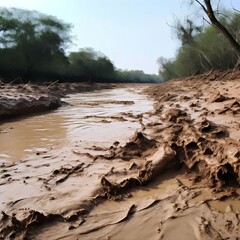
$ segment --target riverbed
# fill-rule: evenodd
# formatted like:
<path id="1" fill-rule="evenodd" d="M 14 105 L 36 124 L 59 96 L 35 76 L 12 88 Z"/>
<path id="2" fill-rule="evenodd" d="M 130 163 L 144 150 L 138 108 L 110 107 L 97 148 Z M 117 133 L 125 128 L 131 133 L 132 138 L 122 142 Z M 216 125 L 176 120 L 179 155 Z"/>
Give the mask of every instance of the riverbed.
<path id="1" fill-rule="evenodd" d="M 70 94 L 63 98 L 64 105 L 56 110 L 35 115 L 18 118 L 1 124 L 0 145 L 0 157 L 1 173 L 0 192 L 1 196 L 0 205 L 0 210 L 7 214 L 15 214 L 18 219 L 23 219 L 33 211 L 47 215 L 52 214 L 69 217 L 80 209 L 96 195 L 96 191 L 101 188 L 100 178 L 116 167 L 121 171 L 130 166 L 129 162 L 109 161 L 108 157 L 113 149 L 122 148 L 134 133 L 142 128 L 140 119 L 144 119 L 144 114 L 153 110 L 153 102 L 145 95 L 140 93 L 146 86 L 139 85 L 138 88 L 132 87 L 122 87 L 115 89 L 99 90 L 86 93 Z M 92 205 L 85 208 L 91 209 Z"/>
<path id="2" fill-rule="evenodd" d="M 165 239 L 238 239 L 240 233 L 239 182 L 239 120 L 240 114 L 239 94 L 240 84 L 238 75 L 233 79 L 232 72 L 226 73 L 217 72 L 210 75 L 197 76 L 195 80 L 187 79 L 177 80 L 150 87 L 143 85 L 118 86 L 119 88 L 69 95 L 62 99 L 66 103 L 57 110 L 10 121 L 0 125 L 1 156 L 0 161 L 1 172 L 0 179 L 0 209 L 1 213 L 0 238 L 5 239 L 100 239 L 116 240 L 127 239 Z M 155 100 L 149 100 L 145 94 Z"/>
<path id="3" fill-rule="evenodd" d="M 82 142 L 82 145 L 89 147 L 95 144 L 102 146 L 112 144 L 116 139 L 122 143 L 127 141 L 139 127 L 141 127 L 140 123 L 130 116 L 142 114 L 153 109 L 153 102 L 145 96 L 139 93 L 133 88 L 118 88 L 116 89 L 98 90 L 93 92 L 74 94 L 70 94 L 61 100 L 67 103 L 62 107 L 56 110 L 43 114 L 27 117 L 20 118 L 0 125 L 0 163 L 7 161 L 12 162 L 18 162 L 34 155 L 42 153 L 57 148 L 58 145 L 73 145 L 77 142 Z"/>

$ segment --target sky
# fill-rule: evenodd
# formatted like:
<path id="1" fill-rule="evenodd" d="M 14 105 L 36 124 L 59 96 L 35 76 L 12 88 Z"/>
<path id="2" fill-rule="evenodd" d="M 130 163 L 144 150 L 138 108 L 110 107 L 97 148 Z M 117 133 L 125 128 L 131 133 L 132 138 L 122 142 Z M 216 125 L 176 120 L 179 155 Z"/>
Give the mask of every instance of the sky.
<path id="1" fill-rule="evenodd" d="M 174 23 L 176 16 L 181 19 L 185 16 L 191 14 L 196 14 L 197 9 L 190 12 L 188 4 L 189 0 L 172 0 L 168 1 L 164 0 L 0 0 L 0 7 L 12 7 L 30 10 L 36 10 L 43 13 L 57 17 L 65 22 L 73 24 L 72 34 L 74 38 L 73 44 L 69 50 L 76 50 L 83 48 L 90 47 L 105 54 L 114 64 L 118 68 L 132 70 L 142 70 L 146 73 L 157 74 L 158 70 L 157 60 L 159 57 L 174 58 L 180 43 L 177 40 L 170 25 Z M 222 0 L 222 3 L 240 9 L 240 0 Z"/>

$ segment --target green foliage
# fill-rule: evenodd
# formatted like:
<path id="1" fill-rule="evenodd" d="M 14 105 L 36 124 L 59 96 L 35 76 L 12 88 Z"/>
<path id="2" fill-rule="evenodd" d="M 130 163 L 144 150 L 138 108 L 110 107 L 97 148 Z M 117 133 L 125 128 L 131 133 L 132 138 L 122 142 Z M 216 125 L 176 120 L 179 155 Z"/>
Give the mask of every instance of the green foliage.
<path id="1" fill-rule="evenodd" d="M 12 8 L 10 9 L 0 8 L 0 75 L 9 78 L 12 76 L 13 79 L 20 75 L 24 79 L 33 81 L 42 79 L 46 80 L 75 81 L 115 82 L 136 82 L 134 81 L 146 82 L 159 81 L 159 76 L 147 75 L 140 71 L 116 71 L 114 65 L 105 55 L 90 48 L 81 49 L 77 52 L 71 52 L 67 56 L 65 50 L 71 42 L 71 26 L 54 17 L 45 15 L 35 11 L 30 11 Z"/>
<path id="2" fill-rule="evenodd" d="M 67 65 L 67 60 L 64 54 L 64 48 L 70 41 L 70 33 L 71 26 L 62 22 L 54 17 L 46 16 L 40 13 L 17 9 L 9 9 L 2 8 L 0 11 L 0 54 L 1 58 L 0 65 L 0 69 L 1 73 L 14 73 L 31 78 L 39 74 L 58 75 L 59 64 L 62 65 Z"/>
<path id="3" fill-rule="evenodd" d="M 203 60 L 202 60 L 204 67 L 205 65 L 206 70 L 213 69 L 226 69 L 234 67 L 237 61 L 237 59 L 234 53 L 233 49 L 229 43 L 219 31 L 212 27 L 207 27 L 204 32 L 198 36 L 197 35 L 197 40 L 198 48 L 201 52 L 200 51 L 200 56 L 202 56 Z M 203 55 L 204 52 L 205 58 Z"/>
<path id="4" fill-rule="evenodd" d="M 70 63 L 69 68 L 69 74 L 76 82 L 80 79 L 84 79 L 85 81 L 89 81 L 114 82 L 123 82 L 127 83 L 132 82 L 160 82 L 160 79 L 158 75 L 154 75 L 146 74 L 142 71 L 137 70 L 129 71 L 115 70 L 115 68 L 111 61 L 103 54 L 99 52 L 97 52 L 90 48 L 85 48 L 78 51 L 79 52 L 74 52 L 70 53 L 68 58 Z"/>
<path id="5" fill-rule="evenodd" d="M 179 49 L 174 60 L 163 61 L 159 60 L 160 67 L 159 72 L 160 76 L 165 80 L 192 75 L 198 73 L 202 73 L 209 70 L 214 69 L 226 69 L 233 68 L 237 63 L 238 58 L 234 50 L 229 43 L 221 33 L 212 26 L 208 26 L 200 32 L 197 32 L 193 35 L 187 37 L 192 41 L 182 41 L 182 45 Z M 238 41 L 240 38 L 240 15 L 236 13 L 228 13 L 229 18 L 221 18 L 220 20 L 229 30 Z M 179 34 L 181 40 L 186 39 L 182 37 L 183 35 Z"/>
<path id="6" fill-rule="evenodd" d="M 158 75 L 152 74 L 146 74 L 142 71 L 138 70 L 133 70 L 129 71 L 125 70 L 126 71 L 118 70 L 117 75 L 116 77 L 118 82 L 127 82 L 129 83 L 134 82 L 149 83 L 153 83 L 162 82 L 162 81 Z"/>
<path id="7" fill-rule="evenodd" d="M 70 65 L 69 68 L 69 75 L 71 75 L 73 79 L 77 80 L 78 79 L 84 79 L 88 81 L 110 81 L 114 79 L 115 75 L 115 70 L 114 66 L 110 60 L 105 56 L 101 53 L 97 52 L 90 48 L 86 48 L 84 49 L 80 49 L 80 51 L 78 52 L 74 52 L 70 53 L 69 58 Z"/>

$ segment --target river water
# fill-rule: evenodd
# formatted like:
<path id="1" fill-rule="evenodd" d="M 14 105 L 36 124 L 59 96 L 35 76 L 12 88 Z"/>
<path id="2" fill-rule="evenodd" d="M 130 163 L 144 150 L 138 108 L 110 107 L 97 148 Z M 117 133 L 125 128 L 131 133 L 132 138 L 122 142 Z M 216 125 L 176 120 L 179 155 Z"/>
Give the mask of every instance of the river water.
<path id="1" fill-rule="evenodd" d="M 77 141 L 82 143 L 83 146 L 98 144 L 111 144 L 115 141 L 122 142 L 126 142 L 129 138 L 140 126 L 139 122 L 130 116 L 136 115 L 152 110 L 153 102 L 144 95 L 139 93 L 142 88 L 138 86 L 137 90 L 133 88 L 122 88 L 102 90 L 76 94 L 72 94 L 63 99 L 67 104 L 54 111 L 43 114 L 16 119 L 0 125 L 0 162 L 11 161 L 15 162 L 25 159 L 31 155 L 36 155 L 66 144 L 73 144 Z"/>

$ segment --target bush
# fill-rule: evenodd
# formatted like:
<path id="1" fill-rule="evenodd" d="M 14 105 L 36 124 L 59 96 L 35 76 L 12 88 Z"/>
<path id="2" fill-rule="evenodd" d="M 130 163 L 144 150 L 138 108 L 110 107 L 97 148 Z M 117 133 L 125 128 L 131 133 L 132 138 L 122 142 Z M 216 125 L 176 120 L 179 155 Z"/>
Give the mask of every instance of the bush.
<path id="1" fill-rule="evenodd" d="M 194 36 L 190 36 L 192 40 L 191 43 L 185 41 L 179 49 L 175 59 L 163 62 L 160 62 L 160 68 L 159 73 L 165 81 L 174 78 L 179 77 L 183 77 L 198 73 L 202 73 L 214 69 L 227 69 L 232 68 L 238 63 L 238 58 L 234 50 L 229 43 L 221 33 L 212 26 L 208 26 L 200 32 L 195 34 Z M 231 13 L 233 14 L 228 14 L 229 19 L 223 18 L 221 20 L 228 29 L 237 40 L 240 40 L 240 15 L 236 13 Z"/>

